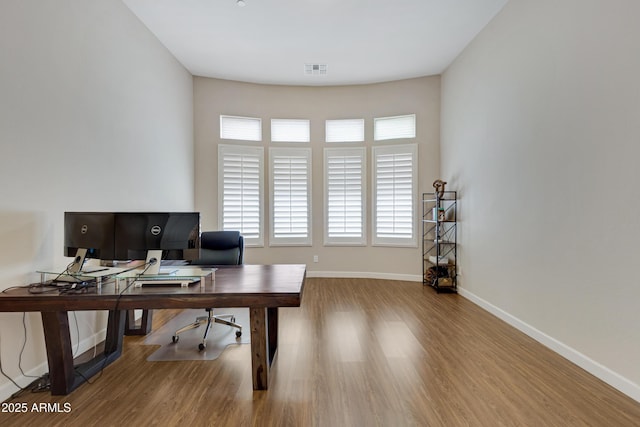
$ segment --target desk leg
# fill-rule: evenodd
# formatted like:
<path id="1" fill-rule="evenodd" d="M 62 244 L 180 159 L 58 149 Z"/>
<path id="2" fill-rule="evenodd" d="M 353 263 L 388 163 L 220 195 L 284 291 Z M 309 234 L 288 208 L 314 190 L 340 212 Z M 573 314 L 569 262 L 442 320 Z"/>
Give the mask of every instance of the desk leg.
<path id="1" fill-rule="evenodd" d="M 109 311 L 109 316 L 105 341 L 105 351 L 87 362 L 74 366 L 72 346 L 70 335 L 68 315 L 67 311 L 55 312 L 41 312 L 42 317 L 51 385 L 51 395 L 66 395 L 97 373 L 120 356 L 122 351 L 125 317 L 125 311 Z"/>
<path id="2" fill-rule="evenodd" d="M 268 390 L 269 371 L 277 346 L 277 321 L 278 315 L 277 308 L 250 308 L 251 340 L 252 368 L 253 390 Z"/>
<path id="3" fill-rule="evenodd" d="M 153 309 L 142 309 L 142 315 L 139 327 L 136 327 L 135 314 L 135 310 L 127 310 L 127 313 L 125 323 L 125 335 L 129 336 L 132 335 L 146 335 L 150 333 L 152 328 L 152 319 Z"/>
<path id="4" fill-rule="evenodd" d="M 42 312 L 41 314 L 43 325 L 51 385 L 51 391 L 53 395 L 64 395 L 69 393 L 73 388 L 74 379 L 75 375 L 73 361 L 73 355 L 69 329 L 68 315 L 66 311 L 60 312 Z"/>
<path id="5" fill-rule="evenodd" d="M 278 342 L 278 307 L 272 308 L 267 308 L 267 323 L 268 345 L 269 365 L 271 365 L 275 356 L 275 351 L 276 353 Z"/>

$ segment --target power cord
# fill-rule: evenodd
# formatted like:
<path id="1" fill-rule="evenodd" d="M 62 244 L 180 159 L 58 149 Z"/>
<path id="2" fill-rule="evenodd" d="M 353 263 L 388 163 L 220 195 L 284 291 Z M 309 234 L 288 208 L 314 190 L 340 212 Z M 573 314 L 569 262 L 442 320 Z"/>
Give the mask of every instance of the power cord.
<path id="1" fill-rule="evenodd" d="M 72 262 L 67 265 L 63 272 L 59 273 L 55 278 L 50 281 L 51 284 L 55 284 L 62 276 L 67 275 L 71 277 L 78 282 L 82 282 L 82 280 L 76 277 L 72 277 L 74 273 L 72 273 L 68 270 L 76 263 Z"/>
<path id="2" fill-rule="evenodd" d="M 48 373 L 46 373 L 39 377 L 38 377 L 28 385 L 14 393 L 10 397 L 10 399 L 15 399 L 21 396 L 24 392 L 29 391 L 32 393 L 36 393 L 50 391 L 51 387 L 50 379 Z"/>
<path id="3" fill-rule="evenodd" d="M 39 377 L 31 376 L 26 375 L 22 370 L 21 365 L 22 354 L 24 349 L 24 344 L 23 348 L 20 353 L 19 366 L 23 376 L 27 377 L 36 378 L 30 384 L 24 387 L 20 386 L 16 381 L 5 372 L 2 365 L 2 361 L 0 356 L 0 373 L 14 385 L 18 390 L 10 396 L 10 400 L 16 398 L 29 389 L 33 392 L 46 391 L 50 389 L 50 382 L 48 372 Z M 26 336 L 26 329 L 25 331 L 25 338 Z M 1 342 L 0 347 L 1 349 Z M 26 337 L 25 340 L 26 343 Z"/>
<path id="4" fill-rule="evenodd" d="M 19 354 L 18 365 L 20 371 L 24 377 L 31 378 L 38 378 L 37 376 L 29 375 L 26 374 L 21 366 L 23 353 L 26 347 L 27 340 L 28 334 L 27 336 L 26 317 L 26 313 L 24 312 L 23 311 L 22 316 L 23 334 L 24 338 L 22 346 Z"/>
<path id="5" fill-rule="evenodd" d="M 22 387 L 11 377 L 5 372 L 2 365 L 2 360 L 0 356 L 0 373 L 7 379 L 17 387 L 18 389 L 23 390 L 23 387 Z M 0 336 L 0 349 L 1 347 L 1 334 Z"/>
<path id="6" fill-rule="evenodd" d="M 56 275 L 56 277 L 43 283 L 37 283 L 19 287 L 9 288 L 11 289 L 27 287 L 30 294 L 37 294 L 57 292 L 64 292 L 71 289 L 84 289 L 88 287 L 95 286 L 95 281 L 83 281 L 80 277 L 75 277 L 68 271 L 74 263 L 73 263 L 68 264 L 64 270 Z M 58 282 L 61 277 L 66 275 L 75 281 L 70 282 L 66 281 L 62 282 Z"/>

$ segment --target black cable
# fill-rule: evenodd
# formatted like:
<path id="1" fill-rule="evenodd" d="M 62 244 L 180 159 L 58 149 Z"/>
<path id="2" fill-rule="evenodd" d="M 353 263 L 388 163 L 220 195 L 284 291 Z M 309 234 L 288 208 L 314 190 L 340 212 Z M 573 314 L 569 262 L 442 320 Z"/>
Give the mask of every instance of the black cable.
<path id="1" fill-rule="evenodd" d="M 21 289 L 28 288 L 33 285 L 24 285 L 22 286 L 15 286 L 3 289 L 3 290 L 0 292 L 5 293 L 11 290 L 17 289 Z"/>
<path id="2" fill-rule="evenodd" d="M 18 383 L 5 372 L 2 366 L 2 361 L 0 356 L 0 373 L 18 388 L 19 390 L 14 393 L 10 396 L 10 400 L 18 397 L 23 392 L 32 387 L 32 392 L 36 391 L 36 385 L 39 385 L 39 389 L 43 391 L 51 386 L 48 380 L 48 374 L 44 374 L 43 376 L 39 376 L 27 375 L 24 371 L 21 365 L 23 353 L 25 349 L 27 340 L 26 317 L 26 313 L 23 311 L 23 321 L 24 339 L 22 347 L 19 354 L 18 365 L 21 374 L 26 378 L 34 378 L 35 380 L 25 387 L 21 387 Z M 44 386 L 40 383 L 43 377 L 47 377 Z M 49 386 L 45 386 L 48 382 Z"/>
<path id="3" fill-rule="evenodd" d="M 82 280 L 78 278 L 74 277 L 73 277 L 73 273 L 69 272 L 69 270 L 74 263 L 74 262 L 70 263 L 69 263 L 63 272 L 59 273 L 55 278 L 50 281 L 51 284 L 55 283 L 60 277 L 64 275 L 68 275 L 74 278 L 77 282 L 82 282 Z"/>
<path id="4" fill-rule="evenodd" d="M 0 373 L 17 387 L 21 392 L 23 389 L 24 388 L 17 384 L 17 382 L 6 373 L 5 372 L 3 368 L 2 363 L 1 356 L 0 359 Z M 1 344 L 0 346 L 1 348 Z"/>
<path id="5" fill-rule="evenodd" d="M 57 287 L 59 294 L 77 294 L 88 293 L 89 289 L 97 287 L 96 282 L 92 281 L 85 282 L 73 283 L 69 284 L 69 286 Z"/>
<path id="6" fill-rule="evenodd" d="M 30 294 L 43 294 L 47 293 L 60 292 L 58 291 L 61 290 L 56 287 L 47 288 L 47 286 L 54 286 L 52 285 L 33 285 L 28 287 L 28 290 Z M 40 289 L 36 291 L 35 289 Z"/>
<path id="7" fill-rule="evenodd" d="M 76 327 L 76 349 L 75 354 L 73 354 L 74 359 L 76 357 L 77 357 L 79 350 L 80 337 L 79 330 L 78 318 L 77 317 L 76 311 L 72 311 Z"/>
<path id="8" fill-rule="evenodd" d="M 50 389 L 50 382 L 47 373 L 39 377 L 30 376 L 36 379 L 26 386 L 22 387 L 12 378 L 5 372 L 2 366 L 2 361 L 0 356 L 0 373 L 18 388 L 18 390 L 10 396 L 9 400 L 14 399 L 30 388 L 32 392 L 44 391 Z"/>
<path id="9" fill-rule="evenodd" d="M 55 289 L 51 289 L 39 291 L 33 291 L 33 289 L 47 287 L 51 285 L 36 283 L 32 284 L 31 284 L 19 286 L 15 286 L 7 288 L 0 292 L 5 293 L 12 290 L 19 289 L 27 289 L 31 294 L 35 294 L 53 292 L 57 290 Z"/>
<path id="10" fill-rule="evenodd" d="M 25 349 L 27 341 L 26 315 L 26 312 L 23 312 L 22 317 L 23 330 L 24 334 L 23 333 L 24 338 L 22 347 L 19 354 L 18 365 L 20 371 L 24 377 L 33 378 L 39 378 L 38 376 L 28 375 L 24 372 L 21 365 L 23 353 Z"/>
<path id="11" fill-rule="evenodd" d="M 13 289 L 26 287 L 30 294 L 38 294 L 54 292 L 75 287 L 74 285 L 88 283 L 77 277 L 73 277 L 73 273 L 69 273 L 69 268 L 74 264 L 70 262 L 62 272 L 58 273 L 56 277 L 50 280 L 43 283 L 26 285 L 26 286 L 11 288 Z M 62 275 L 68 275 L 73 278 L 76 282 L 65 282 L 67 281 L 61 283 L 57 282 Z"/>
<path id="12" fill-rule="evenodd" d="M 21 365 L 23 356 L 27 341 L 26 314 L 24 311 L 22 315 L 23 335 L 24 339 L 19 354 L 18 363 L 18 367 L 24 378 L 33 378 L 37 379 L 33 381 L 29 385 L 22 387 L 12 378 L 5 372 L 2 366 L 2 361 L 0 356 L 0 373 L 18 388 L 19 390 L 10 397 L 12 399 L 20 395 L 20 394 L 42 378 L 42 376 L 27 375 L 24 371 Z M 31 294 L 31 289 L 36 286 L 32 285 L 20 286 L 14 286 L 3 290 L 2 294 L 10 290 L 28 288 Z"/>

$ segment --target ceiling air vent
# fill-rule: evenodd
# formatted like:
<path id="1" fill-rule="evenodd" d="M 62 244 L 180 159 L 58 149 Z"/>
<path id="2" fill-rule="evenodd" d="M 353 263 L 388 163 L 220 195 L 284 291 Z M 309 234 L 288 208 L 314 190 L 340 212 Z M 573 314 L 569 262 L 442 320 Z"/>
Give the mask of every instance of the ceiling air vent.
<path id="1" fill-rule="evenodd" d="M 327 73 L 327 65 L 325 64 L 305 64 L 305 75 L 326 75 Z"/>

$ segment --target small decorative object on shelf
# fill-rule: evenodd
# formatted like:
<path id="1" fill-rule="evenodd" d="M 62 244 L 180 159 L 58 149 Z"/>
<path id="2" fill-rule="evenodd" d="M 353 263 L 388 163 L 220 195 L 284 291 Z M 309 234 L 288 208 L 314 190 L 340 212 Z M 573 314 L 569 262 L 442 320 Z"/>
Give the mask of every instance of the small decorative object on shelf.
<path id="1" fill-rule="evenodd" d="M 444 195 L 445 188 L 446 182 L 442 180 L 438 179 L 434 181 L 433 185 L 434 189 L 434 193 L 439 197 L 442 198 Z"/>
<path id="2" fill-rule="evenodd" d="M 422 197 L 423 213 L 422 223 L 423 237 L 422 241 L 423 257 L 423 285 L 433 286 L 437 291 L 457 292 L 457 193 L 453 191 L 445 191 L 445 182 L 439 179 L 433 182 L 434 193 L 424 193 Z"/>

